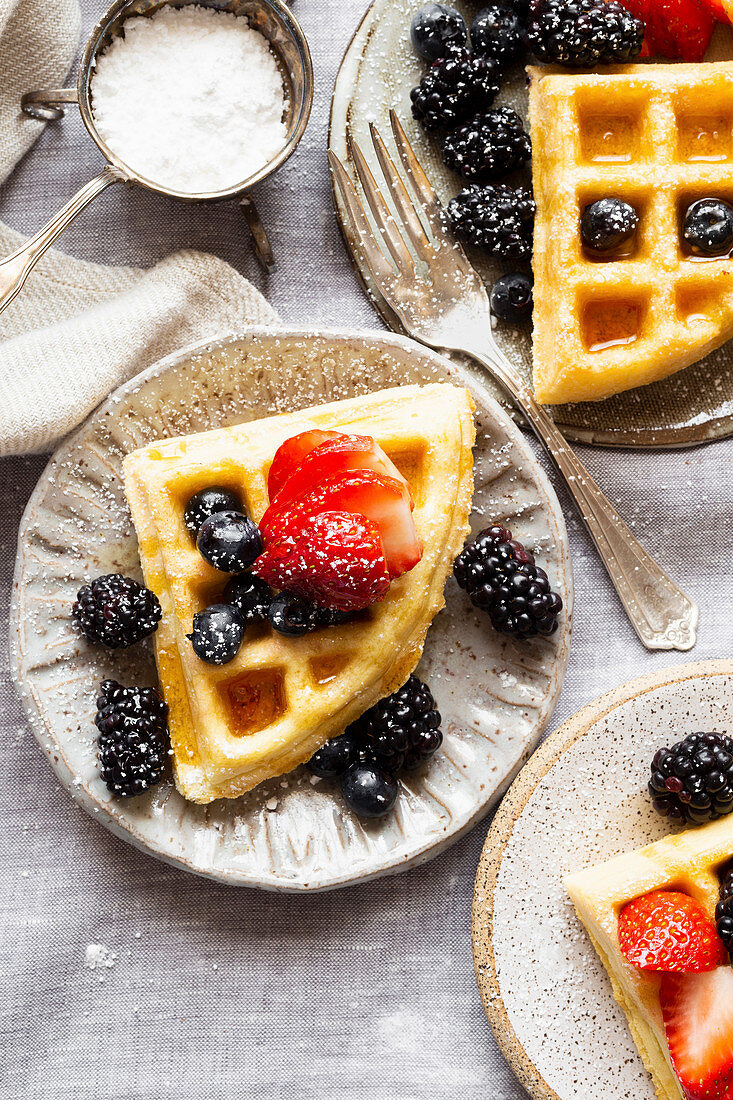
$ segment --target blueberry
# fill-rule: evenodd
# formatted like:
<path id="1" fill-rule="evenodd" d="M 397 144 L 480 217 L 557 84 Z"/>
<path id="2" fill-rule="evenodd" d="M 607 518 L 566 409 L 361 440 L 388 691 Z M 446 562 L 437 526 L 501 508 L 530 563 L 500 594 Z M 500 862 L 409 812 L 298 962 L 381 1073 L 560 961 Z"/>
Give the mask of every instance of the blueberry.
<path id="1" fill-rule="evenodd" d="M 357 756 L 356 737 L 351 733 L 347 732 L 342 735 L 329 740 L 312 756 L 307 765 L 310 771 L 323 778 L 332 778 L 342 775 Z"/>
<path id="2" fill-rule="evenodd" d="M 585 207 L 581 217 L 581 234 L 584 244 L 593 251 L 606 252 L 616 249 L 634 233 L 639 221 L 639 217 L 634 207 L 619 198 L 607 197 L 592 203 Z"/>
<path id="3" fill-rule="evenodd" d="M 376 818 L 386 815 L 394 806 L 398 792 L 398 783 L 392 774 L 375 763 L 369 762 L 358 762 L 351 765 L 342 776 L 341 787 L 344 799 L 349 808 L 361 817 Z"/>
<path id="4" fill-rule="evenodd" d="M 733 207 L 722 200 L 708 198 L 695 201 L 687 210 L 684 221 L 683 237 L 692 252 L 711 256 L 728 254 L 733 248 Z"/>
<path id="5" fill-rule="evenodd" d="M 492 289 L 490 297 L 491 311 L 500 319 L 508 321 L 522 321 L 530 316 L 533 308 L 533 281 L 530 275 L 520 272 L 515 272 L 503 276 L 497 280 Z"/>
<path id="6" fill-rule="evenodd" d="M 515 61 L 525 50 L 525 30 L 519 16 L 509 4 L 501 3 L 481 9 L 471 24 L 470 35 L 472 46 L 476 53 L 494 59 L 503 65 Z"/>
<path id="7" fill-rule="evenodd" d="M 241 501 L 237 494 L 228 489 L 220 487 L 210 487 L 202 490 L 194 495 L 187 503 L 184 514 L 184 520 L 187 528 L 191 535 L 196 538 L 201 527 L 208 518 L 215 513 L 229 510 L 240 511 L 242 506 Z"/>
<path id="8" fill-rule="evenodd" d="M 297 596 L 283 592 L 274 597 L 269 607 L 268 616 L 271 624 L 276 631 L 284 635 L 294 637 L 301 636 L 315 629 L 319 624 L 319 609 L 313 604 Z"/>
<path id="9" fill-rule="evenodd" d="M 211 565 L 224 572 L 235 573 L 244 572 L 262 552 L 262 542 L 259 530 L 256 524 L 240 511 L 226 510 L 211 515 L 203 524 L 199 532 L 197 542 L 198 550 Z"/>
<path id="10" fill-rule="evenodd" d="M 192 643 L 194 651 L 199 658 L 209 664 L 218 665 L 226 664 L 235 658 L 239 650 L 245 631 L 245 624 L 240 614 L 236 608 L 226 604 L 215 604 L 194 615 L 192 633 L 188 636 Z"/>
<path id="11" fill-rule="evenodd" d="M 249 573 L 242 573 L 231 578 L 224 589 L 223 597 L 225 602 L 237 608 L 246 623 L 254 623 L 266 620 L 273 597 L 272 589 L 264 580 Z"/>
<path id="12" fill-rule="evenodd" d="M 417 53 L 427 60 L 432 62 L 445 55 L 451 46 L 462 47 L 467 41 L 467 26 L 462 16 L 455 9 L 436 3 L 430 3 L 419 10 L 412 19 L 410 35 L 413 46 Z"/>

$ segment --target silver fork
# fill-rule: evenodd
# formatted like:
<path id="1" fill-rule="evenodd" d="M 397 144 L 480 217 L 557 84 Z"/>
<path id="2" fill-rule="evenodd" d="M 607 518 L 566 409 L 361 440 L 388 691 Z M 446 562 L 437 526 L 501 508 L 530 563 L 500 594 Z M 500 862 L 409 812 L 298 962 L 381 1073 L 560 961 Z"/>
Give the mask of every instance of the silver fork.
<path id="1" fill-rule="evenodd" d="M 643 548 L 610 503 L 523 379 L 497 346 L 492 335 L 489 299 L 484 284 L 458 243 L 445 228 L 442 208 L 394 112 L 390 112 L 391 129 L 405 175 L 402 179 L 375 125 L 369 126 L 375 154 L 396 214 L 395 218 L 359 145 L 347 134 L 347 145 L 377 233 L 372 227 L 354 185 L 339 158 L 329 150 L 330 165 L 351 224 L 356 247 L 385 300 L 409 335 L 431 348 L 466 353 L 485 367 L 523 414 L 562 475 L 639 638 L 647 648 L 689 650 L 695 644 L 698 609 Z M 423 213 L 429 232 L 425 230 L 415 204 Z"/>

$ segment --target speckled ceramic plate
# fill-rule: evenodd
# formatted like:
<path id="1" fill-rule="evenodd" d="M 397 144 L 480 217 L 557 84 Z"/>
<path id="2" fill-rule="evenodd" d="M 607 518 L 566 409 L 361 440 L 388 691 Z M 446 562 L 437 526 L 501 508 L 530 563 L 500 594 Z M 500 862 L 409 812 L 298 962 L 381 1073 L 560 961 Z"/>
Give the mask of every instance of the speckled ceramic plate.
<path id="1" fill-rule="evenodd" d="M 585 707 L 547 739 L 510 788 L 489 831 L 479 865 L 474 898 L 472 929 L 476 976 L 486 1012 L 502 1050 L 533 1099 L 544 1100 L 655 1100 L 655 1091 L 633 1043 L 622 1011 L 614 1000 L 608 978 L 562 887 L 563 876 L 658 839 L 671 830 L 652 809 L 646 790 L 649 763 L 656 749 L 700 728 L 733 734 L 733 660 L 683 665 L 634 680 Z"/>
<path id="2" fill-rule="evenodd" d="M 411 117 L 409 93 L 427 67 L 413 50 L 409 38 L 410 20 L 422 0 L 375 0 L 365 15 L 344 56 L 334 90 L 329 141 L 330 146 L 356 179 L 345 142 L 347 124 L 368 156 L 371 149 L 368 126 L 374 120 L 385 138 L 391 141 L 388 110 L 395 108 L 425 169 L 444 204 L 460 190 L 461 180 L 445 168 L 440 157 L 439 141 L 426 135 Z M 590 443 L 629 447 L 686 446 L 733 434 L 733 341 L 687 369 L 659 383 L 624 393 L 602 402 L 551 407 L 551 411 L 568 438 Z M 401 331 L 399 323 L 374 285 L 366 268 L 360 268 L 341 198 L 335 192 L 334 201 L 346 244 L 360 277 L 389 328 Z M 529 380 L 531 376 L 531 342 L 528 327 L 518 331 L 501 325 L 495 335 L 507 355 Z M 508 77 L 497 103 L 513 106 L 525 120 L 528 114 L 525 71 L 519 66 Z M 733 57 L 733 30 L 720 26 L 707 57 L 717 60 Z M 474 250 L 472 260 L 490 285 L 505 270 Z M 465 0 L 450 1 L 470 22 L 479 7 Z M 530 172 L 516 174 L 510 183 L 529 182 Z"/>
<path id="3" fill-rule="evenodd" d="M 14 672 L 31 725 L 62 782 L 80 804 L 120 836 L 184 868 L 228 882 L 282 890 L 323 889 L 398 870 L 438 853 L 483 815 L 534 746 L 554 707 L 568 656 L 572 587 L 565 528 L 557 498 L 521 435 L 483 389 L 444 359 L 402 338 L 370 334 L 317 333 L 262 329 L 168 358 L 119 390 L 56 452 L 34 492 L 21 525 L 11 621 Z M 432 685 L 443 715 L 444 747 L 428 769 L 405 783 L 396 812 L 380 824 L 362 824 L 346 810 L 338 794 L 327 783 L 312 784 L 305 768 L 264 784 L 239 800 L 221 800 L 204 808 L 184 801 L 169 782 L 133 800 L 112 800 L 98 775 L 92 722 L 97 684 L 110 675 L 126 683 L 156 680 L 152 652 L 147 644 L 116 655 L 85 644 L 73 631 L 69 612 L 80 583 L 98 574 L 117 570 L 140 577 L 137 545 L 119 476 L 124 454 L 150 440 L 209 429 L 395 385 L 448 379 L 469 385 L 477 402 L 476 492 L 472 519 L 475 529 L 500 516 L 537 554 L 565 599 L 568 610 L 556 635 L 520 646 L 495 634 L 451 580 L 447 585 L 447 605 L 430 630 L 421 669 Z"/>

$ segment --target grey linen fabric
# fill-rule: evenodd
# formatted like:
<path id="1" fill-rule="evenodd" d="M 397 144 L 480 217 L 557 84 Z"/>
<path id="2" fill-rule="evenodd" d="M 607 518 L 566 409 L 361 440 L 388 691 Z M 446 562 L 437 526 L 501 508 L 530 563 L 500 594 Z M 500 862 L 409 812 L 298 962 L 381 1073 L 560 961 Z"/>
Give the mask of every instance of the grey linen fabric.
<path id="1" fill-rule="evenodd" d="M 430 864 L 395 878 L 322 895 L 294 898 L 225 888 L 169 868 L 106 833 L 61 791 L 25 722 L 2 656 L 0 755 L 2 877 L 0 883 L 0 1087 L 5 1100 L 204 1100 L 235 1097 L 359 1100 L 518 1100 L 525 1094 L 499 1053 L 476 992 L 471 961 L 470 912 L 473 879 L 488 821 Z M 285 321 L 377 327 L 377 319 L 351 270 L 333 221 L 325 157 L 329 97 L 338 62 L 364 7 L 364 0 L 298 0 L 298 13 L 314 51 L 317 85 L 314 115 L 300 151 L 257 195 L 281 266 L 269 281 L 258 272 L 236 207 L 190 208 L 141 193 L 109 191 L 64 237 L 63 249 L 85 260 L 149 266 L 181 247 L 212 251 L 257 285 Z M 733 441 L 690 451 L 649 454 L 582 449 L 583 459 L 645 543 L 701 605 L 700 642 L 690 655 L 648 654 L 640 647 L 564 494 L 577 586 L 574 644 L 564 690 L 550 729 L 594 697 L 634 676 L 684 661 L 731 655 L 733 578 L 730 561 L 733 508 Z M 31 233 L 100 163 L 79 122 L 72 116 L 46 131 L 0 192 L 0 219 Z M 0 596 L 6 613 L 20 513 L 45 461 L 38 456 L 0 461 Z M 101 942 L 117 956 L 111 968 L 85 968 L 87 946 Z M 85 33 L 103 9 L 97 1 L 84 9 Z"/>

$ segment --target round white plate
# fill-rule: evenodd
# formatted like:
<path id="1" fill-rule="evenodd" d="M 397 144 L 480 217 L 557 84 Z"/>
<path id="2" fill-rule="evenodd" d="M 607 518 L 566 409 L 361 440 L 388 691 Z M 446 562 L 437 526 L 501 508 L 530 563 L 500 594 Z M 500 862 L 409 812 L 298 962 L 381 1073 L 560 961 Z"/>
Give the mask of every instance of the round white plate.
<path id="1" fill-rule="evenodd" d="M 558 501 L 521 434 L 477 382 L 442 358 L 402 338 L 375 334 L 252 329 L 237 337 L 173 355 L 121 388 L 57 451 L 38 483 L 21 524 L 11 623 L 14 672 L 30 723 L 62 782 L 82 806 L 123 838 L 187 869 L 225 881 L 280 890 L 322 889 L 397 870 L 432 856 L 467 830 L 488 808 L 532 750 L 555 705 L 567 660 L 572 587 L 565 528 Z M 147 643 L 120 654 L 87 645 L 73 631 L 70 610 L 80 584 L 101 573 L 117 570 L 140 577 L 137 543 L 119 478 L 122 456 L 148 441 L 213 428 L 400 384 L 448 379 L 471 386 L 477 406 L 475 529 L 501 518 L 534 550 L 567 603 L 560 630 L 553 637 L 519 645 L 496 634 L 451 579 L 447 587 L 447 607 L 432 625 L 420 671 L 433 688 L 443 716 L 444 747 L 427 770 L 406 782 L 396 812 L 379 824 L 363 824 L 347 812 L 338 794 L 325 781 L 313 785 L 305 768 L 261 786 L 238 800 L 222 800 L 205 807 L 183 801 L 169 781 L 133 800 L 113 800 L 98 776 L 93 719 L 97 685 L 107 676 L 125 683 L 156 682 L 151 646 Z"/>
<path id="2" fill-rule="evenodd" d="M 564 890 L 563 876 L 668 835 L 671 827 L 652 810 L 646 787 L 651 759 L 658 748 L 702 729 L 733 734 L 733 660 L 720 660 L 680 666 L 637 679 L 589 704 L 548 738 L 512 785 L 489 831 L 477 873 L 472 928 L 476 975 L 484 1006 L 500 1047 L 533 1098 L 544 1100 L 655 1100 L 655 1091 L 633 1043 L 623 1013 L 613 998 L 609 979 Z"/>

